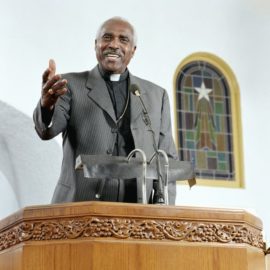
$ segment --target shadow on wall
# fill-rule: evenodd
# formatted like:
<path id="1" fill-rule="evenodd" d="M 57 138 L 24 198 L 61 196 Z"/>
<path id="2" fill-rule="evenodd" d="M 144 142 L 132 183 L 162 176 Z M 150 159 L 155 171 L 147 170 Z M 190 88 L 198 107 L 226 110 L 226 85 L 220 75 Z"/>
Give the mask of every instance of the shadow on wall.
<path id="1" fill-rule="evenodd" d="M 14 108 L 0 101 L 0 219 L 24 206 L 36 204 L 46 204 L 50 203 L 54 188 L 59 176 L 62 156 L 61 149 L 56 141 L 41 141 L 34 129 L 34 125 L 32 119 Z"/>

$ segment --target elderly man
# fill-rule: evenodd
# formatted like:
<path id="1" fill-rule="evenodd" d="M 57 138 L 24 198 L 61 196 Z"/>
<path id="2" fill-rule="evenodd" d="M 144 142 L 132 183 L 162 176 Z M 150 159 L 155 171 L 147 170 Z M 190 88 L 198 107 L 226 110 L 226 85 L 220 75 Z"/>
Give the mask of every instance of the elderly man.
<path id="1" fill-rule="evenodd" d="M 158 148 L 163 150 L 172 158 L 177 158 L 174 142 L 172 137 L 169 102 L 167 94 L 164 89 L 150 82 L 134 76 L 130 73 L 127 67 L 136 50 L 136 35 L 133 26 L 127 21 L 116 16 L 104 22 L 98 30 L 95 42 L 95 48 L 98 65 L 91 70 L 79 73 L 69 73 L 62 76 L 55 74 L 56 68 L 54 61 L 50 60 L 48 69 L 43 73 L 43 85 L 41 98 L 34 112 L 34 121 L 37 132 L 41 138 L 46 140 L 52 138 L 62 132 L 63 137 L 63 158 L 61 174 L 53 196 L 53 203 L 90 200 L 129 202 L 137 202 L 137 187 L 135 179 L 85 179 L 82 172 L 73 170 L 76 158 L 80 154 L 127 156 L 135 147 L 144 150 L 149 159 L 154 151 L 152 133 L 146 124 L 139 99 L 130 93 L 129 86 L 135 83 L 140 89 L 142 98 L 149 113 L 155 135 L 156 144 Z M 175 204 L 176 189 L 175 181 L 169 184 L 169 204 Z M 148 198 L 150 202 L 156 185 L 150 179 L 147 184 L 148 188 Z"/>

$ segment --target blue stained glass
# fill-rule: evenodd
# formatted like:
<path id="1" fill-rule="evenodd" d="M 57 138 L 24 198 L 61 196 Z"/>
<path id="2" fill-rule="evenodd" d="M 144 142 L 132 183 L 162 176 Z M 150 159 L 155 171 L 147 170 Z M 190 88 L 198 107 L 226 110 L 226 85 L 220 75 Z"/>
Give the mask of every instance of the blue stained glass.
<path id="1" fill-rule="evenodd" d="M 218 160 L 223 161 L 227 160 L 226 159 L 226 157 L 225 153 L 218 153 Z"/>
<path id="2" fill-rule="evenodd" d="M 193 87 L 201 87 L 202 81 L 202 77 L 194 76 L 192 78 L 193 83 Z"/>

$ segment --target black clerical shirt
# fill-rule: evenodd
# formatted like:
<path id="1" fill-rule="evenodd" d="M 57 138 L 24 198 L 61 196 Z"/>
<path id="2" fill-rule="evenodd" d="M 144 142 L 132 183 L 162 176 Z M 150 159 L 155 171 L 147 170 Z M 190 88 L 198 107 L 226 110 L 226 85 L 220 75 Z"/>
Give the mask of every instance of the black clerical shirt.
<path id="1" fill-rule="evenodd" d="M 127 69 L 123 74 L 117 76 L 119 77 L 115 80 L 116 74 L 111 74 L 105 73 L 100 67 L 100 72 L 106 83 L 108 91 L 110 95 L 114 109 L 117 122 L 117 127 L 114 131 L 117 135 L 112 155 L 117 156 L 127 156 L 134 148 L 134 143 L 130 128 L 130 104 L 128 87 L 129 83 L 129 74 Z"/>
<path id="2" fill-rule="evenodd" d="M 128 87 L 129 87 L 129 73 L 127 69 L 123 74 L 109 74 L 103 71 L 99 65 L 99 70 L 102 76 L 105 81 L 112 103 L 114 109 L 117 122 L 116 128 L 114 130 L 117 134 L 115 143 L 112 154 L 114 156 L 127 156 L 134 148 L 134 142 L 131 131 L 130 126 L 130 95 Z M 107 186 L 112 182 L 118 181 L 118 194 L 112 195 L 111 193 L 110 197 L 117 196 L 113 198 L 115 201 L 130 202 L 137 203 L 137 188 L 135 179 L 110 179 L 110 181 L 106 181 L 106 179 L 102 179 L 98 193 L 100 194 L 102 200 L 103 195 L 108 196 L 109 189 L 105 187 Z"/>

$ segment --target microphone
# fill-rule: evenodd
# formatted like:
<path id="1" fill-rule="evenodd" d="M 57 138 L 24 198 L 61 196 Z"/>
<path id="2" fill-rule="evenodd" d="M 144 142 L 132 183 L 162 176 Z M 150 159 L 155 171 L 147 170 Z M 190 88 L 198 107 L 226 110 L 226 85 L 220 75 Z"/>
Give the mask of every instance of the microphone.
<path id="1" fill-rule="evenodd" d="M 144 122 L 151 132 L 153 140 L 153 145 L 156 156 L 156 162 L 158 179 L 158 183 L 156 193 L 154 196 L 155 200 L 154 203 L 157 204 L 165 204 L 165 201 L 163 189 L 163 181 L 161 171 L 160 161 L 159 157 L 159 153 L 155 140 L 155 133 L 153 129 L 152 130 L 151 121 L 148 112 L 142 98 L 141 97 L 141 92 L 139 87 L 135 84 L 131 84 L 129 89 L 132 94 L 138 97 L 142 106 L 143 112 L 143 120 Z"/>
<path id="2" fill-rule="evenodd" d="M 133 84 L 130 86 L 130 90 L 132 93 L 133 94 L 139 98 L 143 109 L 143 120 L 148 127 L 149 125 L 151 132 L 155 133 L 154 132 L 152 129 L 151 125 L 151 121 L 148 113 L 144 103 L 141 97 L 141 93 L 139 88 L 136 84 Z"/>

